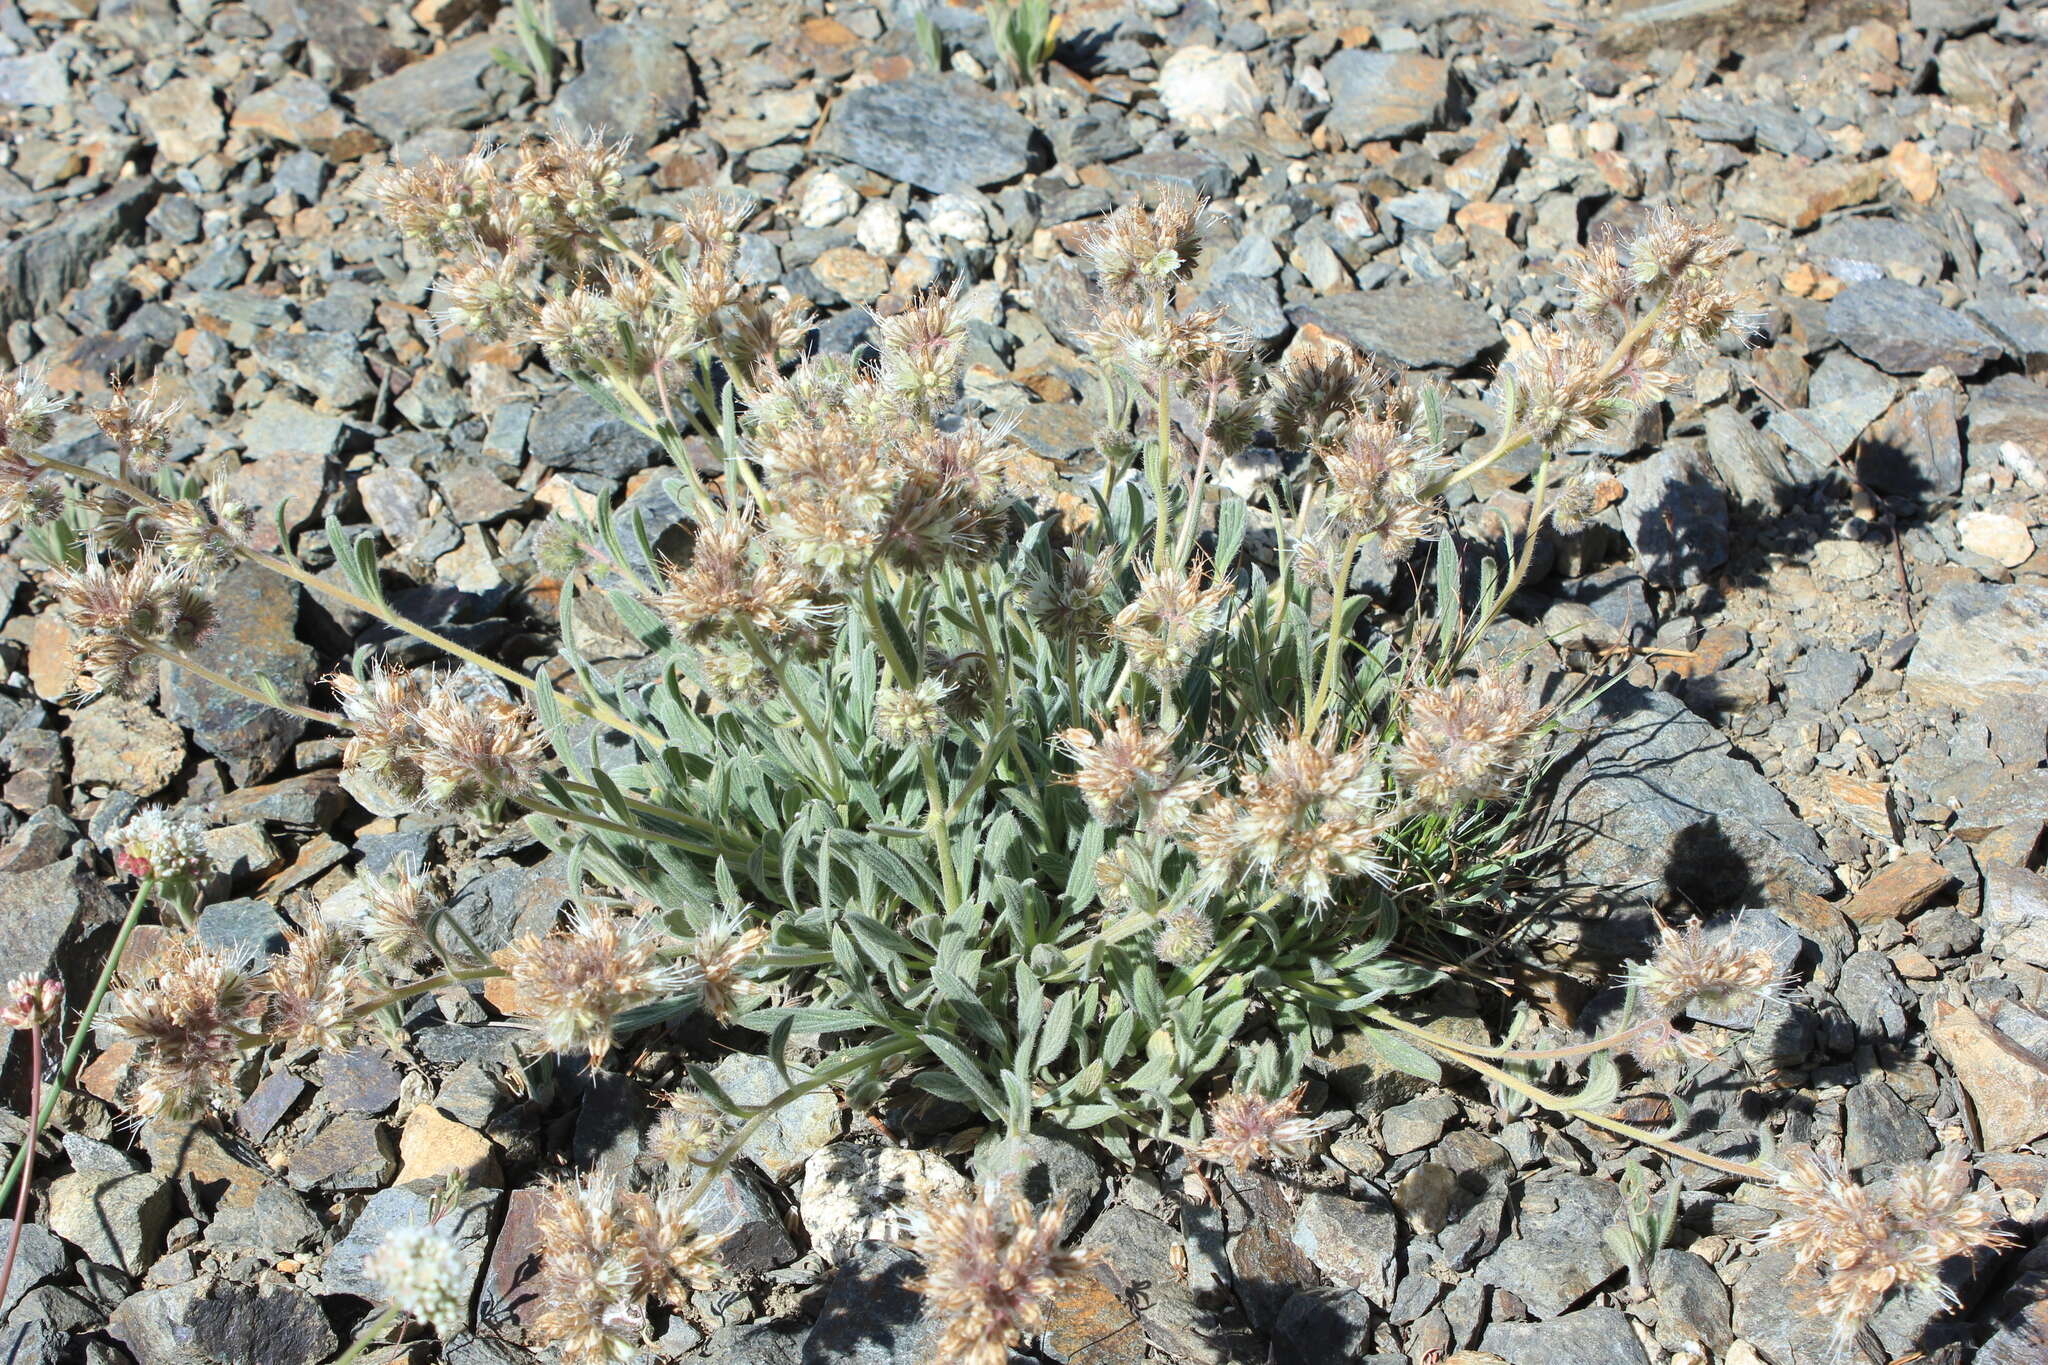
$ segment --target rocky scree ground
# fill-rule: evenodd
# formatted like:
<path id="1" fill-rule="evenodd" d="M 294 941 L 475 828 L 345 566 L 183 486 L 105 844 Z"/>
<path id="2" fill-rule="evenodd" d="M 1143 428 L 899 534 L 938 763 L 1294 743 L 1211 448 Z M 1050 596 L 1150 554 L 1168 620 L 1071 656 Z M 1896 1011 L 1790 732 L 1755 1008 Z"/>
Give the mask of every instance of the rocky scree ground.
<path id="1" fill-rule="evenodd" d="M 554 591 L 530 549 L 543 516 L 623 494 L 658 536 L 677 524 L 642 441 L 518 346 L 482 346 L 432 324 L 434 262 L 403 247 L 361 191 L 377 169 L 562 122 L 627 138 L 648 212 L 703 184 L 754 196 L 747 269 L 817 307 L 819 349 L 858 349 L 872 303 L 958 280 L 973 324 L 966 402 L 1014 415 L 1023 440 L 1061 459 L 1092 449 L 1095 381 L 1077 353 L 1086 287 L 1071 248 L 1124 198 L 1190 185 L 1226 215 L 1199 291 L 1278 354 L 1333 336 L 1449 383 L 1459 432 L 1477 433 L 1503 320 L 1536 318 L 1563 296 L 1551 259 L 1658 202 L 1721 219 L 1744 243 L 1733 270 L 1761 302 L 1757 346 L 1709 361 L 1691 393 L 1566 463 L 1610 472 L 1598 522 L 1547 544 L 1502 643 L 1618 682 L 1584 718 L 1559 771 L 1560 895 L 1528 934 L 1520 992 L 1596 1028 L 1615 966 L 1663 915 L 1733 916 L 1798 974 L 1802 988 L 1690 1084 L 1692 1141 L 1726 1153 L 1831 1141 L 1867 1176 L 1955 1144 L 1971 1148 L 2033 1250 L 1954 1271 L 1960 1317 L 1897 1304 L 1872 1327 L 1883 1355 L 2018 1365 L 2048 1340 L 2048 877 L 2048 308 L 2038 293 L 2048 219 L 2048 10 L 1970 0 L 1677 0 L 1647 5 L 1067 3 L 1048 83 L 1024 96 L 989 91 L 995 57 L 978 14 L 932 7 L 954 70 L 927 72 L 896 4 L 551 2 L 567 66 L 547 103 L 492 56 L 515 48 L 509 6 L 454 0 L 376 7 L 343 0 L 0 0 L 0 320 L 7 356 L 94 402 L 109 378 L 160 376 L 185 413 L 177 451 L 294 533 L 329 515 L 375 528 L 404 608 L 510 663 L 549 665 Z M 1339 1042 L 1311 1101 L 1352 1116 L 1307 1169 L 1198 1182 L 1178 1164 L 1114 1179 L 1083 1141 L 1044 1133 L 1033 1168 L 1101 1260 L 1027 1358 L 1059 1362 L 1437 1360 L 1466 1349 L 1521 1365 L 1826 1359 L 1822 1330 L 1791 1313 L 1783 1257 L 1748 1244 L 1771 1212 L 1685 1168 L 1679 1234 L 1635 1280 L 1604 1245 L 1626 1153 L 1595 1131 L 1512 1110 L 1481 1089 L 1420 1087 Z M 371 1359 L 522 1362 L 536 1183 L 551 1172 L 627 1170 L 684 1057 L 708 1057 L 742 1100 L 776 1085 L 743 1037 L 655 1039 L 622 1071 L 525 1086 L 514 1040 L 480 995 L 419 1001 L 403 1048 L 287 1058 L 218 1130 L 117 1121 L 118 1050 L 94 1062 L 44 1158 L 0 1335 L 8 1360 L 303 1365 L 333 1357 L 371 1306 L 363 1256 L 457 1173 L 474 1334 L 376 1350 Z M 151 700 L 71 704 L 69 634 L 12 554 L 0 566 L 0 959 L 85 987 L 120 913 L 102 840 L 144 801 L 196 814 L 224 871 L 201 933 L 258 958 L 356 876 L 410 854 L 452 870 L 459 915 L 487 945 L 552 925 L 566 900 L 562 868 L 516 830 L 497 838 L 359 801 L 338 778 L 338 739 L 174 673 Z M 712 1197 L 730 1280 L 667 1323 L 649 1358 L 818 1365 L 922 1359 L 936 1335 L 893 1238 L 919 1195 L 969 1178 L 976 1135 L 933 1107 L 852 1116 L 824 1095 L 788 1110 Z M 229 577 L 207 660 L 299 696 L 375 632 L 315 597 L 252 570 Z M 1458 531 L 1481 554 L 1526 518 L 1531 461 L 1509 459 L 1459 490 Z M 1441 993 L 1434 1011 L 1498 1039 L 1504 993 L 1493 983 Z M 626 632 L 593 614 L 585 652 L 629 666 Z M 15 1044 L 0 1137 L 19 1143 L 26 1086 Z M 75 419 L 58 453 L 89 460 L 100 438 Z"/>

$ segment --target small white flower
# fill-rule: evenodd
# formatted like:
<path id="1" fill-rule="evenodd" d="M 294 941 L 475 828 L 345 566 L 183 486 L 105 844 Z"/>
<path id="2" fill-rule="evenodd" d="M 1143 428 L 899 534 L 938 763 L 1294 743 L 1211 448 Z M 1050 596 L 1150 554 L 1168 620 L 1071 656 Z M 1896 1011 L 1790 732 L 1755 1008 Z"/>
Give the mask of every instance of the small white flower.
<path id="1" fill-rule="evenodd" d="M 431 1326 L 445 1339 L 466 1329 L 468 1318 L 468 1289 L 466 1272 L 454 1240 L 446 1233 L 429 1226 L 405 1226 L 392 1229 L 364 1262 L 364 1271 L 381 1286 L 391 1305 L 416 1320 Z"/>

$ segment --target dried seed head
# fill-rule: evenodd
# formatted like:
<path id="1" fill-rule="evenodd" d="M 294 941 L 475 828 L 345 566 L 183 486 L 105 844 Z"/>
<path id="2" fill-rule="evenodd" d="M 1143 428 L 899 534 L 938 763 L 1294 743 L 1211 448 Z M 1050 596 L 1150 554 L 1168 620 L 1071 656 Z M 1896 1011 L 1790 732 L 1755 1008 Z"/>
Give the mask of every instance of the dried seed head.
<path id="1" fill-rule="evenodd" d="M 79 629 L 93 635 L 117 637 L 144 644 L 190 634 L 184 618 L 190 609 L 180 593 L 187 586 L 180 572 L 153 555 L 144 554 L 124 566 L 94 559 L 75 569 L 65 569 L 52 574 L 48 583 L 69 621 Z"/>
<path id="2" fill-rule="evenodd" d="M 1202 960 L 1214 946 L 1215 938 L 1214 924 L 1206 912 L 1196 905 L 1176 905 L 1162 913 L 1156 925 L 1153 946 L 1155 955 L 1160 961 L 1176 967 L 1189 967 Z"/>
<path id="3" fill-rule="evenodd" d="M 497 175 L 482 149 L 453 162 L 435 156 L 414 167 L 393 167 L 370 186 L 370 193 L 388 219 L 402 234 L 420 240 L 438 254 L 453 254 L 475 246 L 501 250 L 521 228 L 512 218 L 510 197 L 500 193 Z"/>
<path id="4" fill-rule="evenodd" d="M 1332 521 L 1347 533 L 1378 535 L 1383 553 L 1393 562 L 1404 558 L 1418 541 L 1428 535 L 1439 515 L 1429 487 L 1443 462 L 1435 445 L 1419 431 L 1392 414 L 1354 418 L 1340 441 L 1323 452 L 1329 490 L 1324 506 Z"/>
<path id="5" fill-rule="evenodd" d="M 1138 593 L 1111 621 L 1111 635 L 1128 649 L 1133 665 L 1163 687 L 1177 683 L 1204 646 L 1223 625 L 1230 586 L 1226 581 L 1204 587 L 1195 567 L 1141 566 Z"/>
<path id="6" fill-rule="evenodd" d="M 1512 336 L 1503 370 L 1503 398 L 1512 391 L 1513 403 L 1502 402 L 1503 418 L 1543 447 L 1557 448 L 1607 430 L 1634 411 L 1639 393 L 1646 397 L 1660 377 L 1668 383 L 1668 376 L 1650 366 L 1627 371 L 1609 365 L 1611 345 L 1589 332 L 1536 327 Z"/>
<path id="7" fill-rule="evenodd" d="M 502 802 L 533 790 L 548 750 L 531 708 L 493 695 L 472 700 L 446 684 L 437 686 L 414 712 L 418 740 L 417 761 L 424 798 L 435 807 L 453 811 L 492 811 Z"/>
<path id="8" fill-rule="evenodd" d="M 1709 935 L 1697 921 L 1680 930 L 1660 925 L 1660 945 L 1648 961 L 1635 967 L 1629 975 L 1641 1007 L 1649 1017 L 1672 1019 L 1698 1005 L 1702 1012 L 1719 1015 L 1742 1014 L 1785 995 L 1790 984 L 1764 949 L 1740 944 L 1735 925 Z"/>
<path id="9" fill-rule="evenodd" d="M 730 1022 L 741 1000 L 757 988 L 747 975 L 770 932 L 765 928 L 758 927 L 742 930 L 735 921 L 718 921 L 694 937 L 685 960 L 685 969 L 693 975 L 700 1005 L 721 1024 Z"/>
<path id="10" fill-rule="evenodd" d="M 1142 298 L 1162 296 L 1193 275 L 1204 237 L 1217 218 L 1204 202 L 1186 191 L 1172 191 L 1150 212 L 1136 202 L 1125 204 L 1104 220 L 1082 248 L 1096 272 L 1097 284 L 1106 297 L 1117 303 L 1132 303 Z"/>
<path id="11" fill-rule="evenodd" d="M 639 1356 L 646 1325 L 646 1299 L 655 1295 L 676 1308 L 687 1304 L 689 1291 L 711 1287 L 718 1267 L 712 1255 L 720 1238 L 699 1235 L 683 1210 L 681 1189 L 666 1184 L 654 1195 L 625 1191 L 607 1177 L 576 1184 L 549 1184 L 535 1220 L 541 1265 L 535 1333 L 555 1346 L 568 1365 L 616 1365 Z"/>
<path id="12" fill-rule="evenodd" d="M 1682 278 L 1670 289 L 1654 332 L 1659 344 L 1670 352 L 1711 352 L 1725 336 L 1733 336 L 1746 340 L 1758 324 L 1758 317 L 1746 307 L 1745 297 L 1710 276 Z"/>
<path id="13" fill-rule="evenodd" d="M 1214 779 L 1174 756 L 1175 733 L 1147 729 L 1127 708 L 1099 734 L 1078 727 L 1060 732 L 1058 740 L 1077 766 L 1070 780 L 1081 792 L 1094 818 L 1106 826 L 1117 826 L 1135 818 L 1148 832 L 1167 833 L 1180 827 L 1194 807 L 1214 787 Z"/>
<path id="14" fill-rule="evenodd" d="M 1348 348 L 1333 347 L 1322 351 L 1301 351 L 1289 359 L 1271 383 L 1268 407 L 1276 439 L 1285 448 L 1322 452 L 1340 440 L 1354 418 L 1366 410 L 1392 385 L 1392 374 Z"/>
<path id="15" fill-rule="evenodd" d="M 743 511 L 730 511 L 701 524 L 687 564 L 664 561 L 660 566 L 665 588 L 650 604 L 682 639 L 699 646 L 722 638 L 740 639 L 750 630 L 770 639 L 794 632 L 800 634 L 825 629 L 835 617 L 834 609 L 819 600 L 815 588 L 786 560 L 772 550 L 761 551 L 762 531 L 753 517 Z"/>
<path id="16" fill-rule="evenodd" d="M 49 389 L 39 370 L 20 369 L 0 385 L 0 452 L 13 461 L 25 461 L 54 434 L 56 417 L 66 409 L 66 404 Z"/>
<path id="17" fill-rule="evenodd" d="M 1941 1276 L 1942 1264 L 1957 1255 L 2012 1246 L 2016 1241 L 1997 1227 L 2004 1214 L 1991 1192 L 1971 1190 L 1971 1169 L 1963 1153 L 1951 1150 L 1935 1161 L 1902 1170 L 1886 1190 L 1859 1186 L 1834 1160 L 1813 1152 L 1795 1152 L 1786 1162 L 1771 1190 L 1793 1210 L 1764 1233 L 1764 1243 L 1789 1248 L 1803 1281 L 1802 1313 L 1831 1321 L 1837 1347 L 1846 1346 L 1870 1315 L 1896 1291 L 1927 1294 L 1951 1308 L 1957 1297 Z"/>
<path id="18" fill-rule="evenodd" d="M 153 879 L 165 884 L 197 885 L 212 875 L 212 860 L 205 850 L 200 826 L 185 817 L 175 816 L 158 806 L 140 810 L 112 836 L 110 845 L 117 869 L 124 875 L 140 879 Z"/>
<path id="19" fill-rule="evenodd" d="M 206 575 L 224 572 L 235 565 L 252 529 L 255 509 L 229 496 L 224 488 L 216 488 L 208 496 L 212 508 L 190 499 L 169 504 L 157 517 L 154 540 L 173 566 Z"/>
<path id="20" fill-rule="evenodd" d="M 1208 1135 L 1191 1149 L 1196 1158 L 1245 1172 L 1261 1161 L 1305 1159 L 1313 1142 L 1326 1126 L 1322 1121 L 1301 1118 L 1299 1106 L 1306 1087 L 1300 1087 L 1276 1100 L 1235 1090 L 1212 1102 L 1207 1112 Z"/>
<path id="21" fill-rule="evenodd" d="M 328 1049 L 343 1048 L 354 1031 L 356 1022 L 349 1009 L 355 976 L 351 959 L 324 924 L 314 921 L 303 932 L 287 935 L 286 948 L 257 981 L 258 989 L 268 993 L 266 1030 L 288 1046 Z"/>
<path id="22" fill-rule="evenodd" d="M 1391 874 L 1378 853 L 1390 817 L 1380 762 L 1364 741 L 1339 749 L 1332 727 L 1313 737 L 1298 732 L 1270 733 L 1263 739 L 1258 764 L 1239 773 L 1239 796 L 1214 802 L 1191 822 L 1187 842 L 1201 868 L 1204 884 L 1218 890 L 1233 886 L 1248 871 L 1278 890 L 1319 908 L 1333 899 L 1335 881 L 1360 874 L 1381 881 Z"/>
<path id="23" fill-rule="evenodd" d="M 1711 1042 L 1696 1035 L 1676 1028 L 1669 1020 L 1653 1019 L 1632 1031 L 1625 1050 L 1647 1071 L 1658 1073 L 1714 1060 L 1717 1054 Z"/>
<path id="24" fill-rule="evenodd" d="M 423 870 L 417 858 L 408 855 L 394 860 L 380 873 L 364 872 L 356 879 L 361 902 L 349 925 L 377 951 L 401 966 L 409 966 L 433 949 L 428 924 L 444 907 L 435 889 L 433 875 Z"/>
<path id="25" fill-rule="evenodd" d="M 391 1229 L 363 1262 L 363 1272 L 379 1285 L 390 1305 L 415 1320 L 430 1326 L 444 1339 L 452 1338 L 468 1327 L 469 1276 L 456 1243 L 446 1232 L 431 1226 L 410 1225 Z"/>
<path id="26" fill-rule="evenodd" d="M 1559 489 L 1549 505 L 1548 514 L 1552 525 L 1561 536 L 1576 536 L 1587 528 L 1601 509 L 1602 487 L 1606 480 L 1604 475 L 1589 472 L 1576 477 Z"/>
<path id="27" fill-rule="evenodd" d="M 930 1210 L 929 1230 L 915 1240 L 914 1249 L 926 1266 L 917 1287 L 946 1328 L 936 1350 L 939 1359 L 964 1365 L 1005 1365 L 1012 1345 L 1043 1329 L 1050 1300 L 1064 1282 L 1091 1264 L 1089 1256 L 1059 1249 L 1062 1207 L 1058 1202 L 1039 1212 L 1013 1190 L 998 1188 L 952 1198 Z"/>
<path id="28" fill-rule="evenodd" d="M 873 726 L 876 737 L 885 746 L 902 749 L 933 742 L 945 735 L 948 724 L 945 683 L 929 675 L 908 689 L 887 685 L 878 686 L 874 707 Z"/>
<path id="29" fill-rule="evenodd" d="M 710 1161 L 726 1141 L 732 1128 L 728 1117 L 700 1095 L 692 1091 L 672 1093 L 668 1098 L 668 1107 L 658 1115 L 651 1131 L 648 1144 L 649 1151 L 668 1169 L 685 1169 Z"/>
<path id="30" fill-rule="evenodd" d="M 93 419 L 127 465 L 142 473 L 152 472 L 160 465 L 169 445 L 171 426 L 179 405 L 159 403 L 157 382 L 153 380 L 139 393 L 116 380 L 110 384 L 110 399 L 105 406 L 91 411 Z"/>
<path id="31" fill-rule="evenodd" d="M 438 318 L 444 326 L 458 327 L 485 342 L 500 342 L 532 335 L 539 326 L 538 311 L 532 299 L 528 264 L 510 256 L 486 260 L 458 261 L 448 266 L 435 286 L 443 306 Z"/>
<path id="32" fill-rule="evenodd" d="M 373 661 L 362 679 L 340 672 L 328 678 L 354 733 L 343 749 L 343 765 L 381 776 L 407 802 L 421 799 L 424 780 L 418 759 L 422 742 L 416 717 L 427 696 L 434 675 L 413 672 L 401 666 Z"/>
<path id="33" fill-rule="evenodd" d="M 65 503 L 64 491 L 58 485 L 38 478 L 40 470 L 31 469 L 25 474 L 16 473 L 16 465 L 10 462 L 0 467 L 0 527 L 16 521 L 31 527 L 44 526 L 63 514 Z M 0 461 L 7 461 L 7 452 L 0 450 Z"/>
<path id="34" fill-rule="evenodd" d="M 1628 246 L 1629 267 L 1637 283 L 1646 289 L 1662 291 L 1686 279 L 1714 273 L 1733 255 L 1737 242 L 1715 226 L 1694 222 L 1668 208 L 1655 209 Z"/>
<path id="35" fill-rule="evenodd" d="M 1113 581 L 1110 562 L 1075 550 L 1057 551 L 1053 568 L 1048 569 L 1034 557 L 1024 568 L 1022 585 L 1023 605 L 1043 633 L 1058 644 L 1098 649 L 1106 642 L 1110 616 L 1102 601 Z"/>
<path id="36" fill-rule="evenodd" d="M 1131 910 L 1154 907 L 1160 898 L 1154 865 L 1136 840 L 1126 840 L 1116 844 L 1096 860 L 1094 871 L 1097 896 L 1104 907 L 1113 910 Z"/>
<path id="37" fill-rule="evenodd" d="M 1444 687 L 1417 687 L 1408 692 L 1401 741 L 1394 758 L 1395 775 L 1414 800 L 1425 807 L 1446 809 L 1472 802 L 1506 799 L 1524 770 L 1543 716 L 1527 704 L 1523 690 L 1501 673 L 1487 670 L 1475 678 L 1455 680 Z"/>
<path id="38" fill-rule="evenodd" d="M 17 1030 L 33 1030 L 42 1028 L 56 1019 L 64 994 L 64 986 L 61 980 L 22 974 L 9 981 L 0 997 L 0 1027 Z"/>
<path id="39" fill-rule="evenodd" d="M 1611 230 L 1587 247 L 1569 252 L 1558 259 L 1557 266 L 1576 294 L 1575 307 L 1578 311 L 1597 314 L 1613 313 L 1625 316 L 1637 292 L 1638 284 L 1629 266 L 1623 261 L 1621 241 Z"/>
<path id="40" fill-rule="evenodd" d="M 594 290 L 580 288 L 549 298 L 541 304 L 526 338 L 540 346 L 552 367 L 567 372 L 599 371 L 617 354 L 617 312 L 605 296 Z"/>
<path id="41" fill-rule="evenodd" d="M 586 1052 L 593 1067 L 602 1065 L 614 1041 L 614 1028 L 620 1016 L 630 1009 L 659 1002 L 696 985 L 691 973 L 666 958 L 667 942 L 646 922 L 578 913 L 567 929 L 544 936 L 526 935 L 500 955 L 518 1001 L 515 1011 L 537 1034 L 540 1047 L 556 1053 Z"/>
<path id="42" fill-rule="evenodd" d="M 110 1021 L 120 1033 L 138 1042 L 139 1081 L 130 1103 L 138 1113 L 184 1119 L 201 1117 L 224 1092 L 229 1093 L 241 1060 L 242 1029 L 257 1006 L 247 976 L 225 957 L 190 937 L 175 937 L 139 975 L 128 977 L 114 996 Z"/>
<path id="43" fill-rule="evenodd" d="M 958 379 L 966 334 L 965 322 L 958 314 L 958 289 L 926 295 L 913 306 L 890 317 L 874 317 L 875 342 L 879 355 L 879 376 L 882 386 L 901 400 L 911 414 L 932 414 L 951 401 Z"/>

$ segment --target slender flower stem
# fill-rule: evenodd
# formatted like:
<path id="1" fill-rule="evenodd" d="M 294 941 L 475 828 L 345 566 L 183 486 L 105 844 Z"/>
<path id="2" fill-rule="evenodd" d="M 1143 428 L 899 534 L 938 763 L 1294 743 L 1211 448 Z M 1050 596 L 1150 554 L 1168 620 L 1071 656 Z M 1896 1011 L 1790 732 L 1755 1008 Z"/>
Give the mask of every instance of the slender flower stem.
<path id="1" fill-rule="evenodd" d="M 1634 1125 L 1573 1104 L 1565 1097 L 1559 1096 L 1529 1083 L 1471 1053 L 1462 1046 L 1426 1028 L 1409 1023 L 1388 1011 L 1374 1010 L 1369 1013 L 1375 1021 L 1410 1036 L 1441 1055 L 1553 1111 L 1581 1119 L 1593 1125 L 1665 1154 L 1748 1180 L 1768 1184 L 1774 1176 L 1759 1165 L 1729 1160 L 1698 1150 Z"/>
<path id="2" fill-rule="evenodd" d="M 801 723 L 816 745 L 826 765 L 830 792 L 835 802 L 842 801 L 846 783 L 842 767 L 829 737 L 809 708 L 791 685 L 781 662 L 768 647 L 752 623 L 742 620 L 738 623 L 751 649 L 773 678 L 780 693 L 797 714 Z"/>
<path id="3" fill-rule="evenodd" d="M 933 752 L 933 743 L 926 742 L 919 745 L 919 760 L 925 783 L 929 809 L 927 825 L 940 866 L 945 909 L 949 914 L 960 906 L 962 895 L 957 867 L 952 853 L 947 808 Z"/>
<path id="4" fill-rule="evenodd" d="M 1156 505 L 1154 563 L 1163 569 L 1169 561 L 1171 537 L 1170 486 L 1170 467 L 1172 455 L 1172 415 L 1173 383 L 1168 375 L 1162 374 L 1159 381 L 1157 451 L 1152 467 L 1152 489 Z"/>
<path id="5" fill-rule="evenodd" d="M 1452 672 L 1495 621 L 1522 586 L 1530 570 L 1542 529 L 1551 463 L 1547 455 L 1539 465 L 1522 550 L 1510 573 L 1480 617 L 1464 636 L 1461 643 L 1447 661 Z"/>
<path id="6" fill-rule="evenodd" d="M 334 1361 L 332 1365 L 352 1365 L 374 1341 L 380 1339 L 398 1317 L 399 1309 L 392 1307 L 385 1310 L 367 1323 L 358 1334 L 345 1353 Z"/>
<path id="7" fill-rule="evenodd" d="M 55 1107 L 78 1066 L 102 1001 L 119 969 L 128 943 L 157 884 L 154 879 L 144 879 L 138 888 L 101 972 L 73 1031 L 72 1036 L 51 1083 L 42 1089 L 42 1100 L 32 1116 L 32 1123 L 37 1130 L 49 1122 Z M 0 1203 L 22 1182 L 25 1186 L 26 1167 L 33 1149 L 33 1143 L 25 1143 L 11 1162 L 4 1180 L 0 1182 Z"/>
<path id="8" fill-rule="evenodd" d="M 1345 539 L 1333 570 L 1331 615 L 1326 653 L 1317 688 L 1303 718 L 1303 731 L 1313 733 L 1332 696 L 1340 669 L 1345 634 L 1343 621 L 1348 602 L 1348 589 L 1352 563 L 1363 537 L 1357 533 Z"/>
<path id="9" fill-rule="evenodd" d="M 501 978 L 508 974 L 503 967 L 487 965 L 474 968 L 455 969 L 396 988 L 353 1007 L 350 1012 L 357 1017 L 366 1018 L 380 1010 L 424 993 L 474 981 Z M 271 1040 L 266 1037 L 262 1040 L 266 1044 Z"/>
<path id="10" fill-rule="evenodd" d="M 43 1049 L 41 1024 L 28 1028 L 30 1060 L 30 1100 L 31 1126 L 23 1142 L 24 1161 L 4 1261 L 0 1266 L 0 1303 L 4 1303 L 16 1262 L 23 1225 L 25 1221 L 33 1174 L 35 1150 L 42 1131 L 41 1106 Z"/>
<path id="11" fill-rule="evenodd" d="M 529 811 L 564 822 L 647 841 L 658 842 L 682 849 L 702 857 L 717 857 L 723 852 L 720 848 L 640 826 L 628 825 L 599 816 L 566 808 L 524 793 L 511 799 Z"/>
<path id="12" fill-rule="evenodd" d="M 622 799 L 629 808 L 641 813 L 667 820 L 713 835 L 723 835 L 727 828 L 709 820 L 672 807 L 644 800 L 622 793 Z M 571 779 L 557 779 L 564 788 L 580 795 L 599 796 L 599 790 L 594 785 Z"/>
<path id="13" fill-rule="evenodd" d="M 816 1070 L 769 1101 L 743 1123 L 710 1162 L 705 1164 L 697 1181 L 684 1196 L 676 1213 L 687 1212 L 731 1165 L 754 1134 L 775 1113 L 806 1094 L 865 1068 L 914 1049 L 918 1045 L 915 1039 L 899 1037 L 889 1042 L 873 1044 L 871 1049 L 856 1050 L 833 1065 Z"/>
<path id="14" fill-rule="evenodd" d="M 336 728 L 350 728 L 346 717 L 268 696 L 199 661 L 188 654 L 153 642 L 142 642 L 143 652 L 199 676 L 211 684 L 268 708 L 280 710 L 310 722 L 330 725 Z"/>

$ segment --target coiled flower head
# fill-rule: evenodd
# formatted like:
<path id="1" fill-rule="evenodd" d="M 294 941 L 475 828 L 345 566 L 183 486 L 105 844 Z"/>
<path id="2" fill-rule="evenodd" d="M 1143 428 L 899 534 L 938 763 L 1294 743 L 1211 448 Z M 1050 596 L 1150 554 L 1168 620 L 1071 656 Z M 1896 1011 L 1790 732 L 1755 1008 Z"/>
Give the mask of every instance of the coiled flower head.
<path id="1" fill-rule="evenodd" d="M 1629 975 L 1640 1007 L 1649 1017 L 1671 1019 L 1696 1007 L 1703 1013 L 1719 1016 L 1749 1013 L 1784 995 L 1789 983 L 1765 949 L 1740 943 L 1733 925 L 1710 935 L 1696 920 L 1680 931 L 1660 925 L 1660 944 L 1649 960 L 1635 967 Z"/>
<path id="2" fill-rule="evenodd" d="M 1221 581 L 1205 587 L 1196 568 L 1167 565 L 1140 567 L 1138 593 L 1111 621 L 1111 635 L 1128 649 L 1133 665 L 1163 687 L 1177 683 L 1204 646 L 1223 625 L 1230 584 Z"/>
<path id="3" fill-rule="evenodd" d="M 948 723 L 945 684 L 936 677 L 926 676 L 908 689 L 884 684 L 877 689 L 873 719 L 875 736 L 886 746 L 901 749 L 934 742 L 945 734 Z"/>

